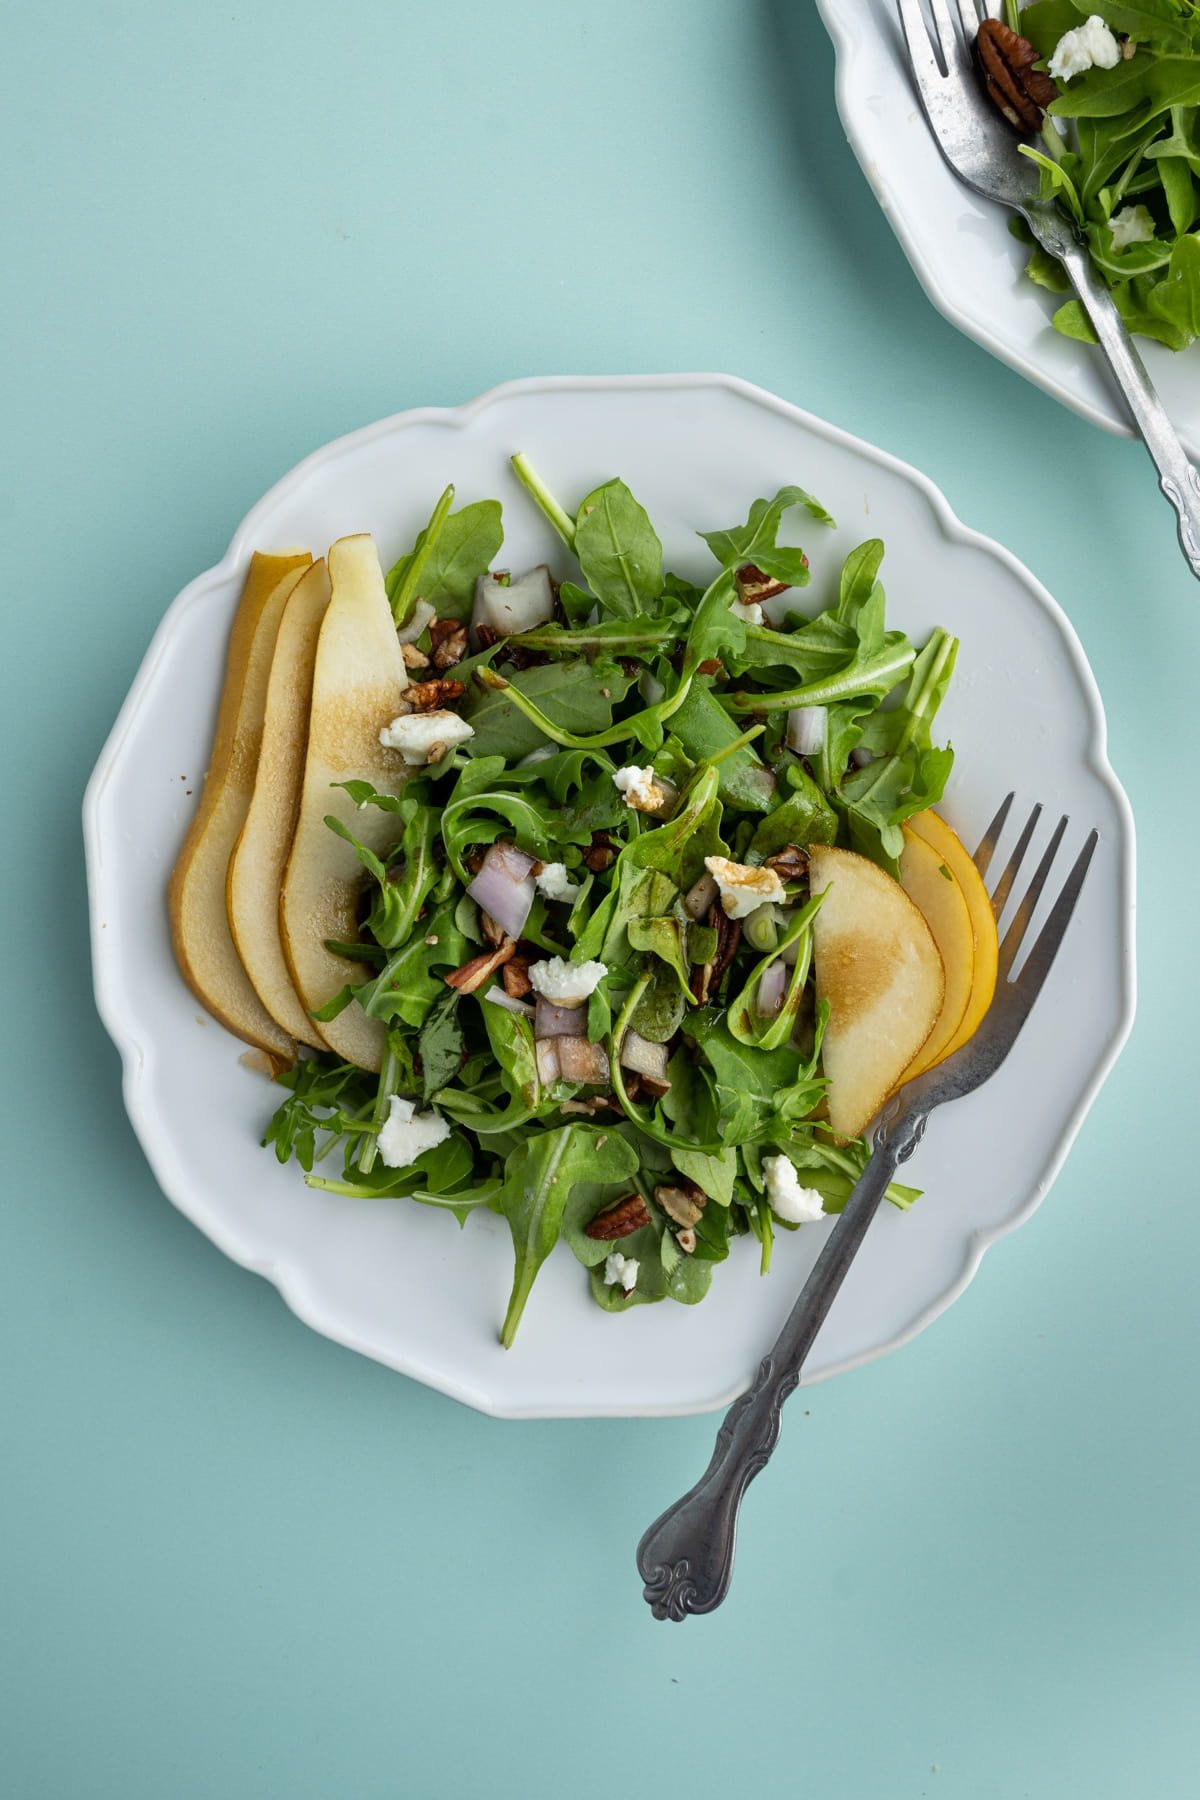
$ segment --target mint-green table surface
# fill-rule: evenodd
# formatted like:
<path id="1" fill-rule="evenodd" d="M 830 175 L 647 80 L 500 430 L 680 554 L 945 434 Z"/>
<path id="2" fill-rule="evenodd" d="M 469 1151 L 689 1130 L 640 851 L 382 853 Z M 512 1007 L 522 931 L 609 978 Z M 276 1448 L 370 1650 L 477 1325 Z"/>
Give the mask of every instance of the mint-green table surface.
<path id="1" fill-rule="evenodd" d="M 873 200 L 836 120 L 831 46 L 807 0 L 609 0 L 606 6 L 243 1 L 217 7 L 43 2 L 9 18 L 5 59 L 5 666 L 5 1170 L 0 1281 L 0 1791 L 16 1800 L 374 1800 L 378 1797 L 816 1796 L 820 1800 L 1189 1800 L 1199 1792 L 1197 1540 L 1200 1241 L 1196 1142 L 1200 600 L 1142 449 L 1088 426 L 967 341 L 932 311 Z M 332 1345 L 298 1324 L 269 1285 L 227 1262 L 158 1192 L 122 1112 L 118 1060 L 92 1009 L 79 812 L 83 784 L 156 624 L 179 587 L 219 557 L 244 510 L 297 459 L 332 436 L 409 405 L 456 402 L 524 373 L 733 370 L 928 471 L 964 520 L 1006 543 L 1074 618 L 1107 701 L 1113 761 L 1131 796 L 1140 832 L 1140 1011 L 1133 1037 L 1039 1214 L 989 1255 L 968 1294 L 904 1351 L 795 1399 L 771 1471 L 749 1493 L 732 1596 L 712 1618 L 657 1625 L 642 1602 L 632 1554 L 643 1526 L 707 1459 L 715 1421 L 497 1423 Z"/>

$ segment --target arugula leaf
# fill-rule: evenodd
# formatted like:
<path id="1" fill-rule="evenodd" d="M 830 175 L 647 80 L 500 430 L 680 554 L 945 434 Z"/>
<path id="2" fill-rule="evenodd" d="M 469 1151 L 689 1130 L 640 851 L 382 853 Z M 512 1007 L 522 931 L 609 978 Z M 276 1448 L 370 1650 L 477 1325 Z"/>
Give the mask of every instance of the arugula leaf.
<path id="1" fill-rule="evenodd" d="M 450 989 L 430 1012 L 421 1026 L 417 1040 L 417 1054 L 421 1064 L 422 1097 L 427 1102 L 458 1073 L 465 1045 L 462 1029 L 457 1016 L 459 995 Z"/>
<path id="2" fill-rule="evenodd" d="M 577 1182 L 614 1190 L 627 1185 L 639 1165 L 636 1151 L 617 1133 L 573 1123 L 537 1133 L 507 1157 L 503 1185 L 492 1205 L 508 1222 L 513 1241 L 515 1261 L 513 1285 L 501 1332 L 501 1343 L 511 1347 L 536 1276 L 560 1235 L 565 1207 Z"/>
<path id="3" fill-rule="evenodd" d="M 752 503 L 746 524 L 739 526 L 700 534 L 718 561 L 729 571 L 749 562 L 773 579 L 785 581 L 792 586 L 806 585 L 810 577 L 807 558 L 802 551 L 777 546 L 776 541 L 784 513 L 794 507 L 802 507 L 818 522 L 833 526 L 835 522 L 820 502 L 800 487 L 791 485 L 780 488 L 771 500 L 757 499 Z"/>
<path id="4" fill-rule="evenodd" d="M 624 698 L 633 680 L 617 663 L 602 659 L 592 663 L 579 658 L 516 672 L 500 690 L 469 688 L 459 708 L 476 733 L 471 748 L 474 756 L 497 754 L 512 762 L 547 742 L 542 730 L 522 714 L 511 697 L 512 688 L 528 698 L 554 725 L 580 733 L 600 733 L 612 725 L 614 705 Z"/>
<path id="5" fill-rule="evenodd" d="M 640 614 L 653 611 L 663 588 L 662 546 L 648 516 L 624 482 L 615 478 L 592 491 L 580 505 L 575 525 L 574 548 L 588 584 L 602 609 L 619 618 L 631 619 Z"/>

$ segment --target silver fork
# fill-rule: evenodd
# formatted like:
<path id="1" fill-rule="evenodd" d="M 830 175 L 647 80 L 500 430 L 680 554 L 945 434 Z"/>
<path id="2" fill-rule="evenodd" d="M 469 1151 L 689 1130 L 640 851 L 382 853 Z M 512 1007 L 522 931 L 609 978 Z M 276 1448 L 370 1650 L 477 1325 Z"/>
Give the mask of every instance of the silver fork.
<path id="1" fill-rule="evenodd" d="M 1111 296 L 1094 269 L 1085 242 L 1055 204 L 1040 200 L 1036 164 L 1019 153 L 1016 135 L 984 93 L 971 55 L 975 37 L 986 7 L 969 0 L 898 0 L 899 12 L 918 95 L 938 148 L 954 173 L 977 192 L 1022 214 L 1038 242 L 1062 263 L 1087 314 L 1160 478 L 1160 487 L 1176 511 L 1180 544 L 1194 575 L 1200 576 L 1200 480 L 1188 459 Z"/>
<path id="2" fill-rule="evenodd" d="M 719 1430 L 709 1466 L 696 1484 L 657 1519 L 640 1540 L 636 1557 L 646 1599 L 657 1619 L 682 1620 L 687 1614 L 713 1611 L 725 1597 L 731 1579 L 739 1508 L 748 1485 L 765 1467 L 779 1437 L 782 1405 L 798 1384 L 804 1362 L 896 1170 L 917 1149 L 933 1107 L 973 1092 L 995 1072 L 1006 1057 L 1041 990 L 1066 932 L 1098 841 L 1098 832 L 1090 832 L 1015 978 L 1012 971 L 1069 823 L 1065 815 L 1058 823 L 1001 941 L 995 998 L 974 1037 L 947 1060 L 904 1086 L 885 1107 L 874 1137 L 871 1159 L 848 1199 L 776 1341 L 759 1366 L 753 1385 L 731 1406 Z M 1042 813 L 1040 804 L 1033 808 L 990 897 L 999 922 Z M 1015 798 L 1007 795 L 974 854 L 977 867 L 986 876 Z"/>

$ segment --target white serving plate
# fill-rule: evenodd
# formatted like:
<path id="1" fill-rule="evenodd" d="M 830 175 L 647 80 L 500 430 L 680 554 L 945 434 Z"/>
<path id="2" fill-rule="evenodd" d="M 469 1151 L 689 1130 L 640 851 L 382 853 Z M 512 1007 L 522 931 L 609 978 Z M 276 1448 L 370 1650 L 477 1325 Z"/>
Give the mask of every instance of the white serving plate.
<path id="1" fill-rule="evenodd" d="M 1056 333 L 1049 321 L 1063 298 L 1036 287 L 1023 273 L 1027 252 L 1008 232 L 1009 211 L 974 194 L 953 175 L 936 148 L 912 84 L 894 0 L 816 0 L 837 52 L 837 103 L 843 126 L 873 191 L 931 301 L 952 323 L 1003 361 L 1090 421 L 1118 434 L 1133 436 L 1133 426 L 1101 352 Z M 1141 338 L 1137 347 L 1191 458 L 1200 458 L 1200 346 L 1178 354 Z"/>
<path id="2" fill-rule="evenodd" d="M 98 1009 L 122 1054 L 127 1111 L 165 1194 L 231 1257 L 274 1281 L 295 1313 L 319 1331 L 484 1411 L 505 1417 L 680 1414 L 720 1407 L 745 1388 L 830 1227 L 779 1235 L 772 1275 L 759 1278 L 755 1245 L 739 1243 L 698 1308 L 666 1303 L 609 1316 L 591 1303 L 582 1269 L 560 1248 L 541 1272 L 511 1352 L 496 1341 L 512 1273 L 508 1226 L 490 1213 L 475 1214 L 461 1233 L 451 1216 L 402 1200 L 361 1204 L 311 1189 L 258 1145 L 277 1094 L 239 1061 L 244 1047 L 202 1012 L 177 973 L 170 947 L 164 894 L 209 754 L 227 633 L 250 552 L 373 531 L 386 563 L 408 545 L 442 487 L 453 479 L 461 501 L 492 495 L 503 499 L 511 566 L 566 559 L 508 469 L 509 453 L 522 448 L 568 502 L 619 472 L 648 506 L 677 570 L 699 574 L 709 557 L 694 532 L 744 518 L 750 499 L 794 481 L 819 494 L 840 522 L 835 532 L 803 522 L 818 601 L 848 548 L 866 536 L 883 536 L 890 620 L 918 638 L 940 622 L 963 640 L 953 689 L 939 721 L 959 758 L 943 810 L 970 841 L 1008 788 L 1073 817 L 1072 839 L 1095 824 L 1102 838 L 1076 917 L 1048 986 L 1008 1062 L 985 1089 L 937 1114 L 909 1173 L 926 1195 L 907 1216 L 884 1207 L 816 1345 L 805 1378 L 813 1382 L 882 1354 L 914 1335 L 966 1287 L 987 1245 L 1025 1219 L 1045 1193 L 1130 1026 L 1134 1004 L 1132 816 L 1106 758 L 1102 704 L 1075 633 L 1055 602 L 1007 551 L 961 525 L 926 478 L 847 434 L 731 377 L 696 376 L 534 380 L 506 385 L 461 408 L 409 411 L 325 446 L 288 474 L 247 515 L 222 562 L 192 582 L 167 610 L 90 781 L 84 813 Z"/>

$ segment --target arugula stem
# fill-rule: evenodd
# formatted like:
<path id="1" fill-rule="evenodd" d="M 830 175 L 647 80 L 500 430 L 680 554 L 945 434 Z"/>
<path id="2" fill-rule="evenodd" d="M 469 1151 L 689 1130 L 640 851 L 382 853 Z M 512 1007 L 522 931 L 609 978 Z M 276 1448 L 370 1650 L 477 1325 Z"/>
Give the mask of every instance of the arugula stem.
<path id="1" fill-rule="evenodd" d="M 398 1091 L 400 1075 L 400 1063 L 389 1041 L 381 1067 L 379 1084 L 371 1113 L 369 1133 L 363 1138 L 357 1161 L 357 1167 L 363 1175 L 369 1174 L 373 1168 L 378 1154 L 378 1133 L 390 1104 L 391 1096 Z"/>
<path id="2" fill-rule="evenodd" d="M 573 521 L 542 481 L 524 453 L 515 453 L 510 459 L 511 465 L 519 480 L 570 550 L 575 550 L 575 526 Z"/>
<path id="3" fill-rule="evenodd" d="M 741 734 L 709 756 L 705 757 L 701 765 L 704 768 L 713 768 L 752 742 L 766 730 L 765 723 L 759 723 Z"/>
<path id="4" fill-rule="evenodd" d="M 785 692 L 758 694 L 739 693 L 721 700 L 726 709 L 735 714 L 762 714 L 804 706 L 831 705 L 841 700 L 863 696 L 876 689 L 882 680 L 890 678 L 893 686 L 910 670 L 916 657 L 910 645 L 886 647 L 866 662 L 851 665 L 849 669 L 816 680 Z"/>
<path id="5" fill-rule="evenodd" d="M 441 533 L 455 496 L 454 485 L 448 485 L 437 502 L 428 524 L 420 534 L 401 583 L 391 599 L 393 617 L 399 627 L 406 622 L 411 602 L 418 596 L 418 584 L 429 557 Z"/>

